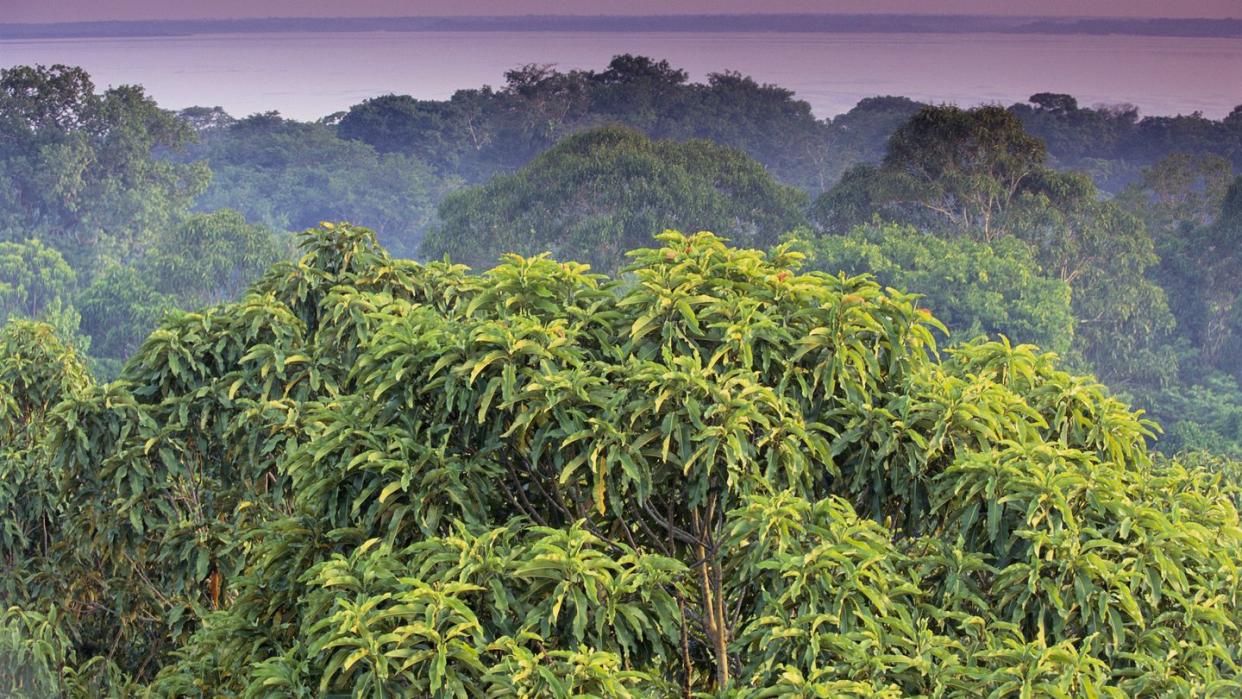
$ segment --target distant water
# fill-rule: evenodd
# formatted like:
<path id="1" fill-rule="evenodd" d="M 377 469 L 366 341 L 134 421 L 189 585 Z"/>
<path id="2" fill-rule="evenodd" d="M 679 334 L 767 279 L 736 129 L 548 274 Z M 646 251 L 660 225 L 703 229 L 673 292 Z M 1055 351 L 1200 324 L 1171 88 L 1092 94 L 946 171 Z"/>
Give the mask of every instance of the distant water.
<path id="1" fill-rule="evenodd" d="M 165 107 L 221 106 L 236 116 L 274 109 L 298 119 L 312 119 L 341 110 L 366 98 L 392 92 L 442 100 L 458 89 L 502 84 L 505 70 L 527 63 L 554 63 L 561 69 L 602 69 L 614 54 L 632 53 L 667 59 L 699 81 L 709 72 L 732 69 L 793 90 L 821 117 L 835 116 L 869 95 L 902 95 L 923 101 L 966 104 L 1019 102 L 1042 90 L 1074 94 L 1082 105 L 1132 103 L 1146 115 L 1200 112 L 1217 119 L 1242 102 L 1242 40 L 1122 36 L 882 34 L 474 32 L 415 32 L 409 33 L 196 35 L 181 37 L 0 41 L 0 66 L 62 63 L 86 67 L 99 86 L 140 83 Z"/>

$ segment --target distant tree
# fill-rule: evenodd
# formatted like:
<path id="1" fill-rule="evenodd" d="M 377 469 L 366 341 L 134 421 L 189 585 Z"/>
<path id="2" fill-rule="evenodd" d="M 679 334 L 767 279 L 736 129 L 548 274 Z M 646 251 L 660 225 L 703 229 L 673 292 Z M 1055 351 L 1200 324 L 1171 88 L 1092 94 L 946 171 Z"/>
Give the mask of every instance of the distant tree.
<path id="1" fill-rule="evenodd" d="M 1152 239 L 1141 219 L 1111 200 L 1105 199 L 1088 176 L 1042 169 L 1032 177 L 1030 189 L 1019 197 L 1004 218 L 1006 233 L 1034 245 L 1040 265 L 1047 274 L 1072 286 L 1078 347 L 1095 371 L 1118 387 L 1144 383 L 1164 383 L 1174 379 L 1177 367 L 1165 344 L 1175 324 L 1164 291 L 1151 279 L 1159 261 Z"/>
<path id="2" fill-rule="evenodd" d="M 1242 354 L 1237 350 L 1242 340 L 1242 177 L 1238 177 L 1231 184 L 1223 201 L 1218 218 L 1210 225 L 1203 228 L 1203 234 L 1196 240 L 1203 266 L 1207 316 L 1204 337 L 1204 350 L 1207 360 L 1232 372 L 1242 382 Z"/>
<path id="3" fill-rule="evenodd" d="M 1185 225 L 1199 226 L 1208 224 L 1218 215 L 1233 177 L 1231 165 L 1227 159 L 1214 154 L 1198 155 L 1183 153 L 1171 153 L 1142 171 L 1141 178 L 1119 195 L 1119 201 L 1139 213 L 1158 242 L 1165 236 L 1176 236 Z"/>
<path id="4" fill-rule="evenodd" d="M 527 255 L 550 250 L 557 259 L 583 259 L 601 271 L 613 271 L 624 265 L 624 251 L 648 243 L 654 235 L 668 228 L 713 230 L 747 245 L 769 245 L 803 221 L 804 194 L 776 182 L 761 166 L 738 151 L 703 141 L 652 141 L 636 131 L 618 127 L 609 127 L 571 136 L 513 175 L 498 176 L 484 185 L 450 194 L 440 206 L 440 221 L 427 236 L 422 253 L 433 258 L 447 255 L 459 262 L 481 267 L 509 251 Z"/>
<path id="5" fill-rule="evenodd" d="M 58 252 L 35 238 L 23 243 L 0 242 L 0 326 L 10 318 L 23 318 L 42 321 L 50 325 L 65 341 L 73 343 L 78 350 L 85 350 L 88 343 L 79 334 L 80 316 L 73 303 L 77 284 L 77 275 Z"/>
<path id="6" fill-rule="evenodd" d="M 279 234 L 266 226 L 247 223 L 243 215 L 235 211 L 221 210 L 206 214 L 192 214 L 177 226 L 157 238 L 139 268 L 147 272 L 155 289 L 176 298 L 180 307 L 192 309 L 236 299 L 275 262 L 288 255 L 289 251 Z"/>
<path id="7" fill-rule="evenodd" d="M 114 373 L 119 363 L 132 355 L 165 314 L 177 306 L 174 296 L 156 291 L 147 276 L 132 267 L 113 265 L 100 272 L 79 297 L 78 306 L 83 316 L 82 331 L 91 338 L 92 355 L 107 361 L 109 368 L 105 373 Z"/>
<path id="8" fill-rule="evenodd" d="M 203 164 L 182 164 L 154 157 L 157 151 L 181 148 L 194 137 L 189 125 L 158 107 L 139 87 L 120 86 L 98 95 L 84 70 L 59 65 L 48 68 L 23 66 L 0 70 L 0 239 L 21 240 L 37 236 L 57 249 L 81 273 L 100 259 L 124 259 L 138 251 L 150 233 L 166 227 L 187 207 L 207 182 L 207 170 Z"/>
<path id="9" fill-rule="evenodd" d="M 907 226 L 868 224 L 842 236 L 828 236 L 799 240 L 799 249 L 808 254 L 808 269 L 834 274 L 871 274 L 881 285 L 920 294 L 919 305 L 927 308 L 948 327 L 950 344 L 959 344 L 985 334 L 994 339 L 1002 335 L 1017 343 L 1032 343 L 1064 355 L 1071 350 L 1075 328 L 1069 285 L 1061 280 L 1044 276 L 1030 245 L 1010 237 L 987 244 L 965 238 L 941 239 Z"/>
<path id="10" fill-rule="evenodd" d="M 1044 145 L 1024 132 L 1020 122 L 1004 109 L 993 107 L 965 110 L 954 107 L 925 107 L 890 137 L 882 164 L 878 167 L 860 166 L 817 202 L 815 213 L 824 228 L 842 233 L 870 218 L 876 208 L 884 217 L 920 223 L 927 228 L 988 241 L 1005 234 L 1002 217 L 1027 187 L 1033 175 L 1043 169 L 1046 156 Z"/>
<path id="11" fill-rule="evenodd" d="M 1028 101 L 1042 110 L 1058 114 L 1069 114 L 1077 111 L 1079 107 L 1076 99 L 1070 95 L 1057 93 L 1038 93 L 1029 97 Z"/>
<path id="12" fill-rule="evenodd" d="M 1115 381 L 1166 380 L 1173 370 L 1155 348 L 1173 325 L 1162 290 L 1146 278 L 1157 259 L 1153 243 L 1141 220 L 1104 198 L 1088 177 L 1049 169 L 1044 144 L 1026 133 L 1014 113 L 991 106 L 966 111 L 955 107 L 927 107 L 894 133 L 882 164 L 858 166 L 816 201 L 811 214 L 824 231 L 842 233 L 877 216 L 885 220 L 909 224 L 943 237 L 966 237 L 987 243 L 1014 236 L 1032 246 L 1045 273 L 1072 286 L 1079 349 L 1098 371 Z"/>
<path id="13" fill-rule="evenodd" d="M 847 169 L 859 164 L 877 163 L 883 159 L 889 139 L 896 130 L 906 123 L 925 105 L 904 97 L 884 96 L 863 99 L 849 111 L 834 118 L 830 123 L 828 162 L 824 185 L 820 189 L 826 189 L 837 181 Z"/>
<path id="14" fill-rule="evenodd" d="M 828 125 L 815 118 L 806 102 L 795 97 L 791 91 L 727 71 L 708 75 L 707 83 L 689 83 L 687 73 L 662 60 L 628 54 L 616 56 L 603 71 L 560 71 L 550 64 L 528 64 L 505 72 L 505 84 L 499 89 L 460 90 L 447 102 L 422 101 L 406 96 L 390 95 L 368 100 L 350 109 L 337 128 L 342 138 L 365 141 L 380 151 L 415 155 L 443 173 L 451 172 L 477 184 L 493 174 L 515 170 L 561 139 L 580 131 L 611 124 L 622 124 L 657 139 L 708 139 L 742 150 L 768 167 L 783 182 L 820 192 L 840 173 L 829 144 Z"/>
<path id="15" fill-rule="evenodd" d="M 462 165 L 464 151 L 483 146 L 482 142 L 471 138 L 469 123 L 454 103 L 418 100 L 406 95 L 386 95 L 367 100 L 351 108 L 341 119 L 336 128 L 340 138 L 365 142 L 381 153 L 401 153 L 413 156 L 433 166 L 441 173 L 450 173 Z"/>
<path id="16" fill-rule="evenodd" d="M 67 304 L 75 291 L 76 275 L 56 250 L 48 247 L 36 238 L 23 243 L 0 242 L 0 325 L 9 317 L 15 316 L 38 319 L 51 307 L 57 304 Z"/>
<path id="17" fill-rule="evenodd" d="M 1237 129 L 1242 126 L 1242 105 L 1238 105 L 1226 116 L 1223 122 L 1225 125 L 1231 128 Z"/>
<path id="18" fill-rule="evenodd" d="M 688 80 L 688 72 L 673 68 L 667 60 L 657 60 L 644 56 L 637 56 L 630 54 L 614 56 L 605 70 L 592 76 L 591 80 L 601 85 L 613 85 L 643 82 L 666 85 L 680 85 Z"/>
<path id="19" fill-rule="evenodd" d="M 667 124 L 651 130 L 653 137 L 684 139 L 692 138 L 705 139 L 742 150 L 761 163 L 781 181 L 812 192 L 822 192 L 835 180 L 834 163 L 840 156 L 831 140 L 830 125 L 816 119 L 809 104 L 787 89 L 772 84 L 762 84 L 740 73 L 728 71 L 708 74 L 706 86 L 692 86 L 688 98 L 692 104 L 687 109 L 666 115 Z"/>
<path id="20" fill-rule="evenodd" d="M 210 164 L 213 172 L 212 184 L 196 204 L 201 211 L 229 208 L 242 212 L 248 220 L 286 231 L 307 229 L 324 220 L 352 220 L 369 222 L 396 254 L 413 255 L 445 182 L 438 178 L 422 160 L 398 152 L 380 153 L 366 143 L 338 138 L 330 127 L 287 120 L 272 112 L 243 119 L 210 139 L 200 153 Z"/>
<path id="21" fill-rule="evenodd" d="M 221 107 L 207 107 L 197 106 L 183 109 L 177 112 L 177 116 L 183 121 L 187 123 L 197 132 L 202 132 L 225 128 L 235 123 L 236 119 L 230 115 Z"/>

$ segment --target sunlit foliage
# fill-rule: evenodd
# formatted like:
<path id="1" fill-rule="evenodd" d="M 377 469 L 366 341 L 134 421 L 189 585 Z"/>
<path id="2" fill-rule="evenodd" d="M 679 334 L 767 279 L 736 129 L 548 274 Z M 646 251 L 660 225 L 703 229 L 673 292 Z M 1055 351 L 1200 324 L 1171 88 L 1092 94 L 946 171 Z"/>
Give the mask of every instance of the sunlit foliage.
<path id="1" fill-rule="evenodd" d="M 44 325 L 12 324 L 4 335 L 0 406 L 9 476 L 42 492 L 5 511 L 6 600 L 16 607 L 0 620 L 0 650 L 22 663 L 0 679 L 13 692 L 242 696 L 731 696 L 1230 696 L 1238 693 L 1241 535 L 1235 463 L 1153 460 L 1144 441 L 1154 427 L 1092 381 L 1060 370 L 1055 359 L 1031 346 L 979 341 L 936 354 L 934 320 L 911 298 L 865 279 L 799 272 L 801 255 L 785 246 L 767 253 L 731 248 L 710 234 L 663 233 L 658 247 L 634 251 L 626 277 L 614 282 L 576 263 L 512 256 L 477 276 L 449 263 L 418 264 L 390 259 L 368 231 L 338 224 L 306 232 L 299 261 L 279 264 L 239 302 L 166 317 L 112 384 L 94 385 Z"/>

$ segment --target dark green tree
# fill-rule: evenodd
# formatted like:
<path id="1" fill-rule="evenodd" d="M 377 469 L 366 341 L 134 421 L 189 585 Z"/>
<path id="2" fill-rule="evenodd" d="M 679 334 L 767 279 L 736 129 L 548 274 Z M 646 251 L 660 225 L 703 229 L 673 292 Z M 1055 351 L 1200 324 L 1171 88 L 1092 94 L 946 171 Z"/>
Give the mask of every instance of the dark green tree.
<path id="1" fill-rule="evenodd" d="M 100 272 L 78 298 L 78 307 L 82 315 L 81 331 L 90 338 L 92 356 L 105 361 L 104 371 L 105 375 L 114 375 L 121 362 L 132 355 L 165 314 L 176 307 L 176 299 L 173 295 L 157 292 L 149 276 L 130 266 L 112 265 Z"/>
<path id="2" fill-rule="evenodd" d="M 49 323 L 64 337 L 78 342 L 78 349 L 85 349 L 78 336 L 80 317 L 74 306 L 74 300 L 77 290 L 77 275 L 56 250 L 45 245 L 36 238 L 22 243 L 0 242 L 0 325 L 10 318 L 23 318 L 39 320 Z"/>
<path id="3" fill-rule="evenodd" d="M 450 194 L 440 207 L 440 219 L 423 246 L 423 254 L 434 259 L 446 254 L 462 262 L 480 267 L 508 252 L 528 255 L 550 250 L 557 259 L 581 259 L 601 270 L 616 270 L 624 265 L 624 252 L 651 240 L 652 236 L 668 228 L 713 229 L 745 244 L 769 245 L 802 222 L 803 194 L 776 182 L 761 166 L 738 151 L 702 141 L 685 142 L 653 141 L 635 131 L 618 127 L 608 127 L 570 137 L 515 174 L 496 177 L 485 185 Z"/>
<path id="4" fill-rule="evenodd" d="M 1118 385 L 1166 381 L 1176 372 L 1175 363 L 1161 344 L 1174 325 L 1162 289 L 1147 278 L 1157 260 L 1152 239 L 1139 218 L 1125 211 L 1115 202 L 1105 199 L 1087 176 L 1051 170 L 1043 143 L 1026 133 L 1013 113 L 993 106 L 966 111 L 955 107 L 926 107 L 894 134 L 881 164 L 857 166 L 814 204 L 812 216 L 826 233 L 842 233 L 875 217 L 910 225 L 945 238 L 966 237 L 988 244 L 1012 236 L 1034 248 L 1037 261 L 1046 274 L 1072 287 L 1078 351 L 1104 376 Z"/>
<path id="5" fill-rule="evenodd" d="M 179 307 L 193 309 L 237 299 L 275 262 L 291 254 L 285 237 L 263 225 L 249 224 L 238 211 L 220 210 L 207 214 L 190 214 L 180 224 L 155 238 L 147 255 L 138 266 L 147 276 L 155 290 L 174 297 Z"/>
<path id="6" fill-rule="evenodd" d="M 825 236 L 799 241 L 799 248 L 808 254 L 808 268 L 832 274 L 871 275 L 883 286 L 907 290 L 922 296 L 919 302 L 947 326 L 949 344 L 961 344 L 982 334 L 997 338 L 1002 335 L 1018 343 L 1032 343 L 1064 355 L 1071 351 L 1075 327 L 1069 284 L 1043 275 L 1030 245 L 1009 237 L 987 244 L 965 238 L 943 239 L 906 226 L 873 224 L 857 228 L 846 236 Z"/>
<path id="7" fill-rule="evenodd" d="M 19 242 L 36 236 L 57 249 L 74 268 L 89 278 L 89 268 L 101 260 L 124 260 L 139 252 L 152 234 L 171 225 L 207 183 L 207 169 L 201 164 L 179 164 L 156 156 L 159 152 L 181 148 L 191 140 L 194 132 L 174 115 L 159 108 L 139 87 L 121 86 L 97 94 L 88 75 L 82 69 L 59 66 L 17 67 L 0 70 L 0 238 Z"/>
<path id="8" fill-rule="evenodd" d="M 274 113 L 247 117 L 209 137 L 194 154 L 210 164 L 213 174 L 212 184 L 197 202 L 198 210 L 235 209 L 248 219 L 282 231 L 301 230 L 324 220 L 365 220 L 371 222 L 386 243 L 399 255 L 413 256 L 445 184 L 418 158 L 395 152 L 379 153 L 366 143 L 338 138 L 330 127 L 287 120 Z"/>

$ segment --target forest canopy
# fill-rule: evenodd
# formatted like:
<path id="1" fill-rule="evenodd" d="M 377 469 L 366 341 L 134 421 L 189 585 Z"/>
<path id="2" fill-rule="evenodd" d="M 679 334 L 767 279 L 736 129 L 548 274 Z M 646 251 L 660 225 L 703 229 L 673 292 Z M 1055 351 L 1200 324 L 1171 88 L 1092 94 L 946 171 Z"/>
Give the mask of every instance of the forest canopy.
<path id="1" fill-rule="evenodd" d="M 580 259 L 599 271 L 612 271 L 624 266 L 626 251 L 649 244 L 654 234 L 669 228 L 716 231 L 747 244 L 766 247 L 776 243 L 781 235 L 804 223 L 805 193 L 779 183 L 745 153 L 704 141 L 652 141 L 633 129 L 609 127 L 581 133 L 566 139 L 512 175 L 496 176 L 480 187 L 463 189 L 445 198 L 439 208 L 439 220 L 422 246 L 423 256 L 433 259 L 444 256 L 471 265 L 484 265 L 508 252 L 528 255 L 550 251 L 557 259 Z"/>
<path id="2" fill-rule="evenodd" d="M 1239 695 L 1242 432 L 1242 107 L 1226 118 L 1143 117 L 1127 106 L 1081 107 L 1072 96 L 1042 92 L 1021 105 L 966 108 L 878 96 L 833 119 L 819 119 L 791 92 L 726 70 L 698 82 L 664 60 L 623 54 L 598 71 L 518 66 L 499 88 L 463 89 L 444 102 L 382 95 L 310 124 L 267 113 L 236 118 L 215 107 L 165 111 L 137 85 L 98 90 L 78 67 L 14 67 L 0 74 L 0 694 L 16 696 L 821 697 L 1227 697 Z"/>
<path id="3" fill-rule="evenodd" d="M 787 246 L 765 252 L 732 248 L 711 234 L 663 233 L 658 247 L 633 251 L 628 283 L 592 274 L 579 264 L 513 256 L 480 275 L 448 263 L 419 264 L 390 258 L 366 229 L 327 224 L 304 235 L 301 260 L 277 265 L 238 302 L 166 318 L 112 384 L 97 384 L 46 325 L 13 321 L 0 336 L 5 533 L 6 596 L 15 602 L 0 625 L 0 645 L 23 671 L 6 678 L 9 694 L 312 695 L 348 691 L 367 696 L 877 696 L 1226 696 L 1238 692 L 1240 530 L 1236 463 L 1171 461 L 1151 454 L 1144 440 L 1153 427 L 1093 380 L 1065 372 L 1034 346 L 974 340 L 938 356 L 933 335 L 938 322 L 909 297 L 862 278 L 799 272 L 802 256 Z"/>

